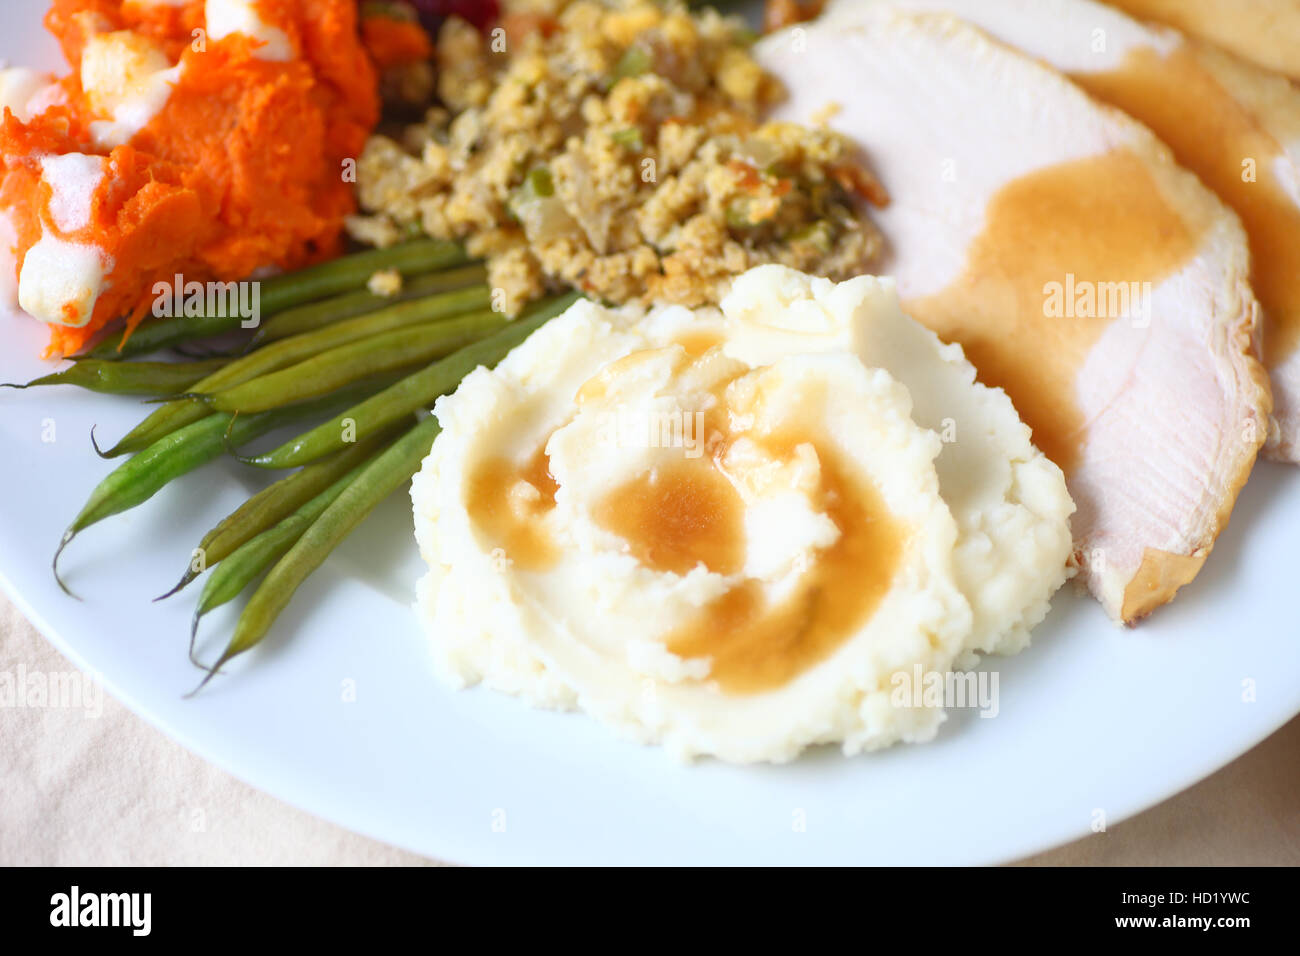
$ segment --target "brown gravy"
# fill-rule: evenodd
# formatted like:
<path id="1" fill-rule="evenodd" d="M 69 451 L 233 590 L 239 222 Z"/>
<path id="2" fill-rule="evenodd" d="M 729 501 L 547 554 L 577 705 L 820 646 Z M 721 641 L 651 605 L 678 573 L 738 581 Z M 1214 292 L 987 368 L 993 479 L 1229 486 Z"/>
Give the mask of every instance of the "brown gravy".
<path id="1" fill-rule="evenodd" d="M 521 466 L 503 458 L 491 458 L 480 464 L 470 479 L 466 505 L 468 513 L 484 534 L 520 569 L 534 571 L 546 570 L 558 557 L 557 549 L 540 520 L 554 508 L 557 485 L 549 470 L 549 459 L 542 445 L 536 454 Z"/>
<path id="2" fill-rule="evenodd" d="M 1071 78 L 1096 96 L 1121 108 L 1148 126 L 1170 146 L 1180 164 L 1194 171 L 1206 185 L 1238 213 L 1248 234 L 1252 259 L 1252 285 L 1267 314 L 1264 345 L 1265 362 L 1270 368 L 1288 357 L 1300 342 L 1300 210 L 1278 182 L 1272 165 L 1282 151 L 1276 140 L 1258 126 L 1253 117 L 1199 63 L 1191 50 L 1180 48 L 1164 58 L 1150 50 L 1133 51 L 1120 69 L 1109 73 L 1076 75 Z M 1254 160 L 1255 182 L 1243 181 L 1243 161 Z"/>
<path id="3" fill-rule="evenodd" d="M 704 331 L 692 331 L 681 334 L 674 343 L 680 345 L 690 357 L 695 358 L 701 356 L 713 348 L 722 344 L 723 338 L 720 334 Z"/>
<path id="4" fill-rule="evenodd" d="M 702 562 L 709 571 L 723 575 L 737 574 L 743 567 L 745 547 L 743 500 L 730 482 L 708 458 L 689 459 L 681 457 L 641 475 L 609 494 L 597 506 L 593 516 L 598 524 L 623 538 L 640 564 L 659 572 L 685 574 Z"/>
<path id="5" fill-rule="evenodd" d="M 1050 317 L 1045 313 L 1047 283 L 1065 284 L 1069 274 L 1076 283 L 1157 283 L 1183 265 L 1196 251 L 1197 237 L 1182 217 L 1167 203 L 1141 160 L 1127 149 L 1043 168 L 1007 184 L 989 201 L 984 231 L 972 242 L 963 274 L 940 293 L 905 303 L 907 310 L 947 341 L 960 342 L 983 383 L 1005 389 L 1042 450 L 1068 473 L 1076 462 L 1087 427 L 1073 394 L 1076 374 L 1101 333 L 1116 320 L 1113 315 Z"/>
<path id="6" fill-rule="evenodd" d="M 667 639 L 667 649 L 681 657 L 712 657 L 710 677 L 727 693 L 748 694 L 779 688 L 828 657 L 867 622 L 892 583 L 908 537 L 908 529 L 891 514 L 876 488 L 856 480 L 830 447 L 816 445 L 822 469 L 822 507 L 842 533 L 834 544 L 818 554 L 793 596 L 776 606 L 769 606 L 757 582 L 745 581 L 705 608 L 700 617 Z M 801 441 L 794 439 L 771 443 L 781 458 L 789 456 Z"/>

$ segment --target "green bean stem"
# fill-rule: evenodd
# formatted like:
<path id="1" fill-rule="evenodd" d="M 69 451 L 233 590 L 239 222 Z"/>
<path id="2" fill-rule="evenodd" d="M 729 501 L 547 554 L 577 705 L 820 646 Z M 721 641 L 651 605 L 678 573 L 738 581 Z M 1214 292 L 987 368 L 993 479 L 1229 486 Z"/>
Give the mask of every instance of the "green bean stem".
<path id="1" fill-rule="evenodd" d="M 214 374 L 194 384 L 191 391 L 196 394 L 215 392 L 295 364 L 325 351 L 384 332 L 452 316 L 483 308 L 491 296 L 486 287 L 473 287 L 443 293 L 391 306 L 319 329 L 277 341 L 231 362 Z M 172 401 L 155 411 L 103 455 L 110 458 L 142 450 L 169 433 L 207 415 L 210 410 L 206 402 L 188 395 Z"/>
<path id="2" fill-rule="evenodd" d="M 419 468 L 439 431 L 437 419 L 429 415 L 365 467 L 360 473 L 302 534 L 287 552 L 276 563 L 255 591 L 240 616 L 229 644 L 194 693 L 202 689 L 225 663 L 259 644 L 301 584 L 321 565 L 338 544 L 386 498 L 409 481 Z"/>
<path id="3" fill-rule="evenodd" d="M 383 249 L 368 250 L 260 281 L 260 312 L 267 317 L 286 309 L 364 287 L 376 271 L 395 270 L 404 276 L 419 275 L 467 262 L 464 250 L 454 243 L 430 239 L 422 239 Z M 155 318 L 143 322 L 128 335 L 124 332 L 112 336 L 86 353 L 87 357 L 106 359 L 124 358 L 155 351 L 182 343 L 237 330 L 245 318 L 239 315 L 205 314 L 201 316 Z"/>
<path id="4" fill-rule="evenodd" d="M 190 657 L 194 659 L 193 651 L 199 625 L 203 616 L 237 597 L 247 585 L 284 555 L 311 525 L 359 474 L 366 464 L 362 460 L 323 490 L 269 527 L 242 543 L 213 569 L 202 590 L 192 620 L 190 639 Z"/>
<path id="5" fill-rule="evenodd" d="M 464 377 L 480 365 L 492 366 L 549 319 L 561 313 L 581 297 L 578 293 L 571 293 L 541 303 L 491 337 L 468 346 L 408 377 L 313 429 L 264 454 L 238 457 L 245 463 L 269 469 L 290 468 L 309 463 L 338 450 L 345 443 L 345 435 L 351 434 L 354 439 L 373 433 L 399 419 L 431 404 L 436 398 L 455 389 Z"/>
<path id="6" fill-rule="evenodd" d="M 209 396 L 207 402 L 214 410 L 246 413 L 263 411 L 296 401 L 328 393 L 359 378 L 387 371 L 410 368 L 447 355 L 485 338 L 509 323 L 500 313 L 485 310 L 460 316 L 384 333 L 321 353 L 295 365 L 245 382 Z"/>
<path id="7" fill-rule="evenodd" d="M 64 533 L 52 562 L 56 580 L 65 592 L 75 597 L 58 575 L 58 559 L 69 542 L 82 530 L 109 517 L 130 509 L 146 501 L 171 481 L 211 461 L 222 453 L 228 441 L 247 442 L 284 424 L 332 411 L 374 391 L 376 383 L 366 382 L 323 399 L 249 416 L 234 416 L 216 412 L 163 438 L 120 465 L 96 486 L 83 508 Z"/>
<path id="8" fill-rule="evenodd" d="M 197 570 L 192 560 L 177 586 L 154 600 L 162 600 L 180 591 L 201 574 L 203 568 L 218 564 L 251 539 L 293 513 L 346 473 L 368 460 L 396 436 L 390 431 L 353 444 L 337 454 L 292 473 L 252 496 L 205 535 L 195 551 L 202 556 L 202 565 Z"/>
<path id="9" fill-rule="evenodd" d="M 67 368 L 35 379 L 25 384 L 3 383 L 0 387 L 20 389 L 59 385 L 68 385 L 106 394 L 160 397 L 184 392 L 226 364 L 227 359 L 212 359 L 188 362 L 127 362 L 94 360 L 79 360 Z"/>

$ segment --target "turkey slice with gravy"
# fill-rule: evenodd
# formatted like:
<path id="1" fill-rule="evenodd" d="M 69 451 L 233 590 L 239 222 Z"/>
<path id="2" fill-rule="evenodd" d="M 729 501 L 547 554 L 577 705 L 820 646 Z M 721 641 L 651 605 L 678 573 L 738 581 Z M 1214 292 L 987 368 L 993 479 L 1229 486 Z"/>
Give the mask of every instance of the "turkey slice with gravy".
<path id="1" fill-rule="evenodd" d="M 1300 80 L 1300 0 L 1108 0 L 1111 5 L 1124 9 L 1134 16 L 1179 28 L 1187 33 L 1215 43 L 1252 62 Z"/>
<path id="2" fill-rule="evenodd" d="M 757 48 L 760 62 L 784 81 L 790 94 L 780 118 L 805 120 L 839 106 L 829 124 L 858 140 L 893 200 L 876 218 L 893 246 L 881 271 L 895 276 L 908 312 L 948 340 L 960 343 L 985 383 L 1006 389 L 1039 446 L 1064 469 L 1075 503 L 1075 554 L 1089 588 L 1115 620 L 1133 622 L 1169 599 L 1198 573 L 1228 516 L 1266 434 L 1271 403 L 1267 378 L 1258 360 L 1259 308 L 1250 287 L 1247 240 L 1239 222 L 1146 128 L 1117 111 L 1102 107 L 1058 74 L 951 16 L 907 14 L 884 6 L 865 11 L 851 23 L 818 23 L 771 35 Z"/>
<path id="3" fill-rule="evenodd" d="M 1272 458 L 1300 461 L 1300 91 L 1287 80 L 1204 43 L 1189 41 L 1176 31 L 1141 23 L 1094 0 L 877 0 L 908 11 L 950 12 L 1066 73 L 1089 92 L 1146 124 L 1172 148 L 1179 163 L 1192 171 L 1239 214 L 1249 237 L 1252 265 L 1251 284 L 1264 310 L 1263 356 L 1273 381 L 1275 427 L 1271 430 L 1266 451 Z M 829 11 L 838 22 L 851 22 L 878 5 L 842 0 Z"/>

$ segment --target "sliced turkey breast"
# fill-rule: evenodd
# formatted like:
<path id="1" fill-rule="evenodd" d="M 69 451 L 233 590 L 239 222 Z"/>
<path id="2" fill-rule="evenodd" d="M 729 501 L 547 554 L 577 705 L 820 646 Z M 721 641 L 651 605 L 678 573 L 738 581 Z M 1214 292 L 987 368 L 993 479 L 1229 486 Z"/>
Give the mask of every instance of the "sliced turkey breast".
<path id="1" fill-rule="evenodd" d="M 908 311 L 947 340 L 960 343 L 986 384 L 1005 388 L 1041 448 L 1063 467 L 1078 509 L 1073 524 L 1080 575 L 1113 618 L 1131 623 L 1165 602 L 1200 570 L 1244 483 L 1266 433 L 1270 402 L 1267 378 L 1258 360 L 1259 309 L 1250 288 L 1247 243 L 1239 222 L 1143 125 L 1097 103 L 1057 73 L 1001 44 L 953 16 L 908 14 L 882 5 L 850 23 L 818 23 L 770 35 L 758 47 L 758 57 L 790 90 L 780 115 L 803 122 L 838 106 L 829 123 L 857 141 L 892 198 L 876 217 L 892 247 L 881 271 L 895 276 Z"/>
<path id="2" fill-rule="evenodd" d="M 1264 360 L 1273 378 L 1275 428 L 1271 430 L 1266 453 L 1281 460 L 1300 461 L 1300 89 L 1283 78 L 1204 43 L 1189 41 L 1176 31 L 1140 22 L 1095 0 L 838 0 L 827 13 L 840 23 L 862 18 L 876 2 L 910 10 L 952 13 L 1057 68 L 1099 98 L 1122 109 L 1151 128 L 1172 148 L 1179 163 L 1191 170 L 1239 214 L 1249 237 L 1252 260 L 1252 286 L 1264 310 Z"/>
<path id="3" fill-rule="evenodd" d="M 1176 27 L 1191 35 L 1213 42 L 1256 64 L 1300 79 L 1300 0 L 1107 0 L 1111 5 L 1121 8 L 1140 18 Z"/>
<path id="4" fill-rule="evenodd" d="M 1238 212 L 1248 233 L 1252 255 L 1252 284 L 1264 310 L 1264 358 L 1273 382 L 1275 428 L 1264 451 L 1272 458 L 1300 463 L 1300 88 L 1206 44 L 1196 44 L 1197 62 L 1214 83 L 1246 111 L 1254 125 L 1232 132 L 1226 118 L 1206 124 L 1205 105 L 1186 95 L 1181 100 L 1186 121 L 1177 133 L 1166 124 L 1157 129 L 1184 165 L 1189 165 Z M 1217 136 L 1239 138 L 1208 163 L 1194 162 L 1192 158 Z"/>

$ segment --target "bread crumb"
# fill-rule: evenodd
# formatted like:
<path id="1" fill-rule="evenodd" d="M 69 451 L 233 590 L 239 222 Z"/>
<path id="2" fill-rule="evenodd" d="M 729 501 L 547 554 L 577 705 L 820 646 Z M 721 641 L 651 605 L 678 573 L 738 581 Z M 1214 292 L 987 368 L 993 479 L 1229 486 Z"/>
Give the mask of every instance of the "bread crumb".
<path id="1" fill-rule="evenodd" d="M 843 105 L 835 101 L 829 101 L 810 116 L 810 123 L 815 126 L 824 127 L 828 125 L 829 121 L 839 114 L 843 109 Z"/>
<path id="2" fill-rule="evenodd" d="M 397 295 L 403 288 L 403 278 L 401 273 L 394 269 L 376 271 L 369 279 L 367 283 L 367 288 L 372 294 L 385 297 L 391 297 Z"/>

